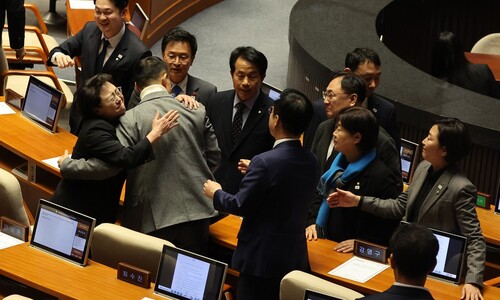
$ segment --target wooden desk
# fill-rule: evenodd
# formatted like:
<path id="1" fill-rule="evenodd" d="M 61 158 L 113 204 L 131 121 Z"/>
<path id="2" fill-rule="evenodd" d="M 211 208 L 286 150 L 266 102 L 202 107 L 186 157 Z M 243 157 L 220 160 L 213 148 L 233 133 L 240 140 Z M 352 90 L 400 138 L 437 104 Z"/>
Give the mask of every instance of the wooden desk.
<path id="1" fill-rule="evenodd" d="M 66 149 L 70 151 L 75 144 L 77 137 L 61 128 L 54 134 L 49 132 L 22 116 L 18 110 L 14 109 L 17 114 L 4 115 L 0 115 L 0 167 L 8 171 L 12 171 L 16 167 L 24 163 L 28 162 L 28 174 L 27 178 L 14 174 L 18 179 L 21 185 L 24 199 L 31 211 L 35 212 L 37 207 L 39 198 L 46 198 L 52 195 L 61 178 L 59 170 L 41 161 L 50 158 L 57 157 L 63 154 Z M 4 97 L 0 97 L 0 102 L 4 102 Z"/>
<path id="2" fill-rule="evenodd" d="M 153 287 L 146 289 L 127 283 L 116 278 L 116 270 L 96 262 L 90 261 L 89 265 L 84 267 L 77 266 L 44 252 L 30 247 L 28 242 L 20 245 L 0 250 L 0 274 L 28 286 L 61 299 L 141 299 L 145 297 L 156 299 L 164 299 L 153 294 Z"/>
<path id="3" fill-rule="evenodd" d="M 500 215 L 494 215 L 494 205 L 491 205 L 489 210 L 481 208 L 476 208 L 477 215 L 480 222 L 483 235 L 487 243 L 495 246 L 500 247 L 500 231 L 499 227 L 500 221 Z"/>
<path id="4" fill-rule="evenodd" d="M 491 70 L 496 80 L 496 81 L 500 81 L 500 55 L 485 54 L 479 53 L 475 53 L 465 52 L 465 55 L 468 60 L 472 63 L 477 64 L 487 64 Z"/>
<path id="5" fill-rule="evenodd" d="M 333 247 L 337 244 L 335 242 L 327 240 L 319 240 L 308 242 L 309 259 L 312 272 L 315 275 L 365 294 L 369 294 L 383 291 L 390 287 L 394 281 L 393 271 L 389 268 L 376 276 L 365 283 L 361 283 L 334 276 L 327 273 L 352 257 L 352 254 L 344 254 L 333 251 Z M 229 216 L 210 226 L 210 231 L 211 239 L 216 243 L 220 245 L 234 250 L 237 243 L 237 235 L 241 222 L 240 218 L 230 214 Z M 435 299 L 460 299 L 462 286 L 458 286 L 440 281 L 432 278 L 427 278 L 426 287 L 429 288 Z M 484 292 L 485 299 L 500 299 L 500 289 L 492 287 L 485 287 Z"/>

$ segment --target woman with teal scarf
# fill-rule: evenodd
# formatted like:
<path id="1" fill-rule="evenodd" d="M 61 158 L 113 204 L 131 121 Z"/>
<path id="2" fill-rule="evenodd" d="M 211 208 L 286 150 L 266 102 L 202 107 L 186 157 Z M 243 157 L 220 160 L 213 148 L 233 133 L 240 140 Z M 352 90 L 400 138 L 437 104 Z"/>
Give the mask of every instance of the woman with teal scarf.
<path id="1" fill-rule="evenodd" d="M 397 184 L 401 179 L 396 177 L 376 156 L 376 145 L 379 127 L 375 118 L 371 112 L 364 108 L 358 107 L 350 107 L 339 114 L 336 129 L 333 134 L 335 151 L 339 151 L 328 171 L 323 174 L 318 185 L 318 190 L 324 199 L 320 207 L 316 220 L 316 227 L 319 237 L 333 240 L 339 243 L 335 249 L 340 252 L 353 252 L 354 239 L 360 239 L 379 244 L 387 245 L 391 235 L 398 224 L 398 220 L 390 220 L 379 218 L 355 208 L 356 207 L 331 210 L 326 202 L 326 197 L 337 188 L 348 190 L 362 195 L 397 196 L 400 192 Z"/>

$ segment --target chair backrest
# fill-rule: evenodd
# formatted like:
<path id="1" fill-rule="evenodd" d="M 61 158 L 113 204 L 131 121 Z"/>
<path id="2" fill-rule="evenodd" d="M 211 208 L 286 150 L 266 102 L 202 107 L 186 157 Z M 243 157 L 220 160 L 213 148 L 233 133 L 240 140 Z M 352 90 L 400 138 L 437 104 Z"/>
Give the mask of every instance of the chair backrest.
<path id="1" fill-rule="evenodd" d="M 24 225 L 30 226 L 30 222 L 27 214 L 22 196 L 20 185 L 16 177 L 12 174 L 6 170 L 0 169 L 0 216 L 4 216 L 14 220 Z"/>
<path id="2" fill-rule="evenodd" d="M 293 271 L 285 275 L 280 284 L 280 300 L 303 300 L 306 289 L 321 293 L 341 299 L 352 300 L 364 297 L 364 295 L 352 290 L 304 272 L 300 271 Z"/>
<path id="3" fill-rule="evenodd" d="M 493 54 L 500 55 L 500 33 L 494 33 L 485 36 L 478 41 L 473 47 L 470 52 L 472 53 L 476 53 Z"/>
<path id="4" fill-rule="evenodd" d="M 113 268 L 117 268 L 118 263 L 123 262 L 151 272 L 151 279 L 155 282 L 159 263 L 164 243 L 173 247 L 174 245 L 168 241 L 144 234 L 115 224 L 104 223 L 97 226 L 94 230 L 91 250 L 92 260 L 99 262 Z"/>

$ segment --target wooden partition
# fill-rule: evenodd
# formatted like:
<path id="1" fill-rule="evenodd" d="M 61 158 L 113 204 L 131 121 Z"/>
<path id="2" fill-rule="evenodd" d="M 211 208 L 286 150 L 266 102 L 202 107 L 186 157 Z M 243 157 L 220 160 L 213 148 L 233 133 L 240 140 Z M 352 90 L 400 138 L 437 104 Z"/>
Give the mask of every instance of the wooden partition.
<path id="1" fill-rule="evenodd" d="M 143 42 L 149 47 L 153 45 L 163 37 L 167 31 L 193 16 L 199 12 L 223 0 L 139 0 L 130 0 L 129 5 L 130 12 L 134 9 L 136 1 L 138 2 L 150 20 L 150 24 L 148 28 Z"/>

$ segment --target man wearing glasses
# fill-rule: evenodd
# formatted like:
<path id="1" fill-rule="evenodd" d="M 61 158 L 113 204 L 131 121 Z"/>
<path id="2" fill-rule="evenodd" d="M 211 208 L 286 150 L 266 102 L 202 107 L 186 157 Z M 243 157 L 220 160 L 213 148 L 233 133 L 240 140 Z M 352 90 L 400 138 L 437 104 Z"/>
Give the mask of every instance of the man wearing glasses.
<path id="1" fill-rule="evenodd" d="M 320 124 L 316 131 L 312 145 L 311 150 L 316 156 L 320 164 L 320 173 L 322 174 L 328 170 L 338 153 L 333 142 L 333 134 L 336 124 L 336 118 L 342 110 L 354 106 L 361 106 L 366 94 L 366 86 L 365 81 L 361 77 L 348 72 L 341 72 L 336 75 L 323 93 L 325 109 L 328 119 Z M 399 152 L 397 151 L 393 140 L 384 129 L 380 126 L 376 148 L 377 156 L 388 168 L 395 177 L 400 179 L 398 188 L 402 191 L 402 181 Z M 315 224 L 320 205 L 323 197 L 317 193 L 311 204 L 309 211 L 309 216 L 307 221 L 306 236 L 309 240 L 315 240 L 318 238 Z M 336 249 L 341 251 L 344 249 Z"/>
<path id="2" fill-rule="evenodd" d="M 375 93 L 375 91 L 379 85 L 381 74 L 381 62 L 379 56 L 373 49 L 367 48 L 357 48 L 347 54 L 345 60 L 345 67 L 344 71 L 350 71 L 364 79 L 366 86 L 366 97 L 362 100 L 362 106 L 370 110 L 375 116 L 380 126 L 385 129 L 394 140 L 395 144 L 398 150 L 400 146 L 400 138 L 396 115 L 395 106 L 385 98 Z M 312 120 L 304 135 L 304 145 L 309 148 L 312 144 L 313 139 L 317 128 L 319 124 L 327 119 L 325 112 L 325 107 L 323 101 L 313 101 L 314 112 L 315 112 Z"/>
<path id="3" fill-rule="evenodd" d="M 134 81 L 132 69 L 135 63 L 140 59 L 147 56 L 151 56 L 151 53 L 138 37 L 125 26 L 124 19 L 127 10 L 128 0 L 94 0 L 95 8 L 95 22 L 88 22 L 81 31 L 52 50 L 49 55 L 48 64 L 57 66 L 61 68 L 73 67 L 75 63 L 73 58 L 79 55 L 81 62 L 81 69 L 80 82 L 84 82 L 89 78 L 98 73 L 106 73 L 110 74 L 115 85 L 122 87 L 126 105 L 133 91 Z M 69 120 L 72 133 L 78 135 L 80 129 L 81 113 L 76 105 L 72 105 Z"/>

